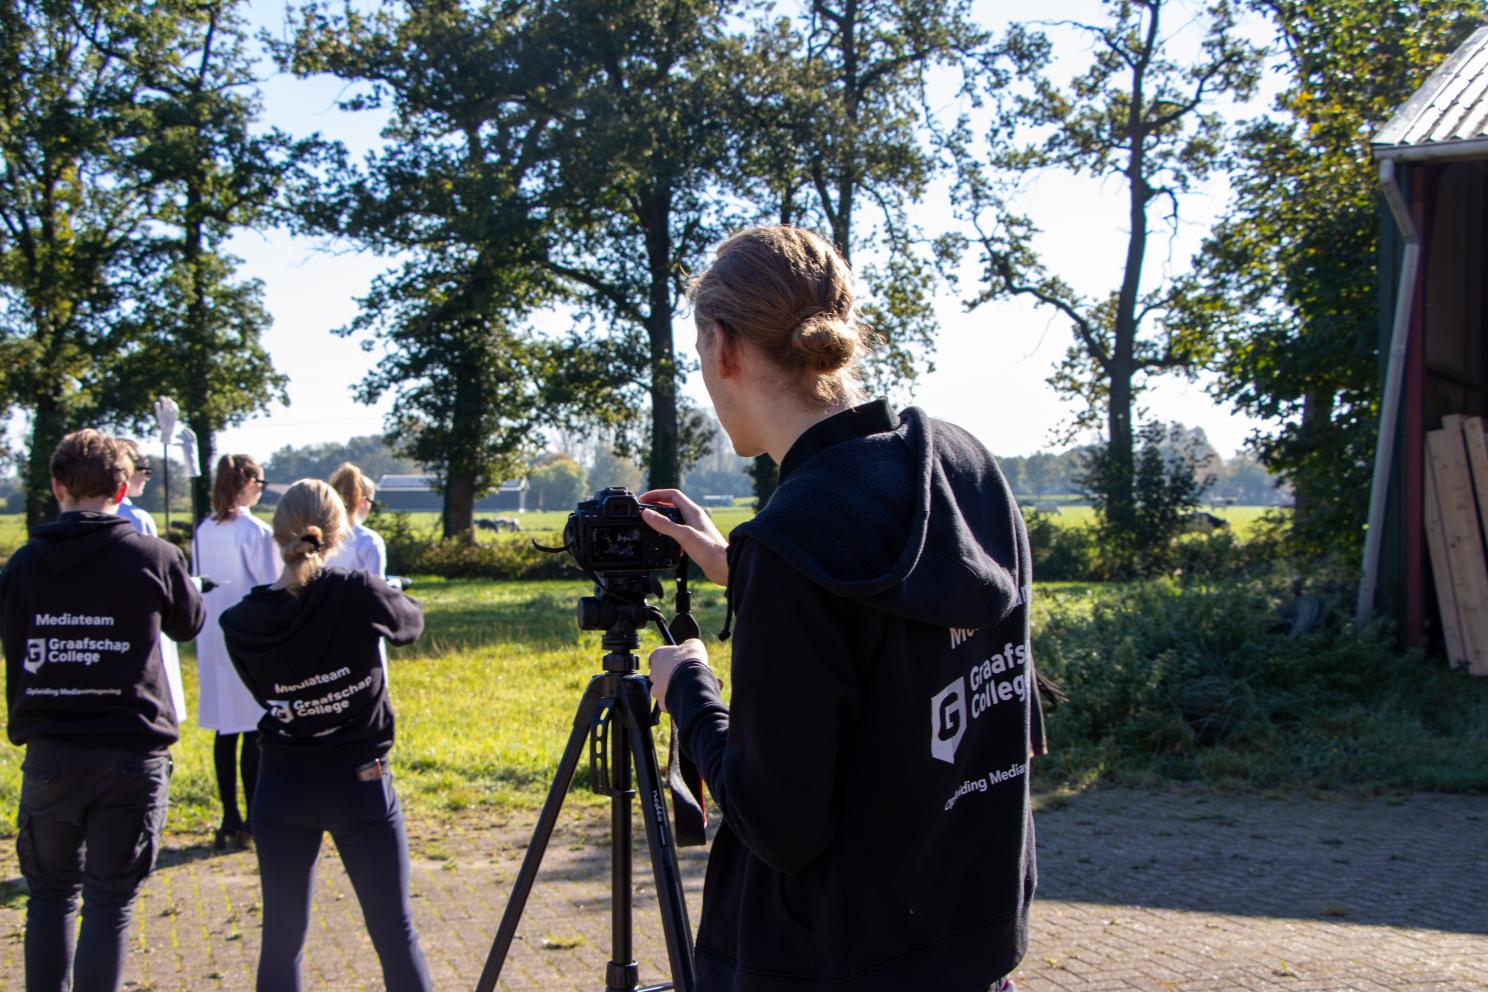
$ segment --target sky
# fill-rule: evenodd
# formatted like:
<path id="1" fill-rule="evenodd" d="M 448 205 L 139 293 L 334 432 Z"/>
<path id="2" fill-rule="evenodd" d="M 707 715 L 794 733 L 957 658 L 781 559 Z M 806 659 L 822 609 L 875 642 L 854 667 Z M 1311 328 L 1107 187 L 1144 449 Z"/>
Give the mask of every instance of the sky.
<path id="1" fill-rule="evenodd" d="M 218 450 L 246 452 L 262 459 L 286 444 L 303 445 L 380 432 L 392 398 L 373 406 L 357 403 L 353 390 L 379 356 L 363 349 L 361 340 L 338 337 L 331 332 L 350 323 L 373 277 L 392 266 L 390 260 L 274 230 L 237 234 L 228 249 L 242 260 L 239 275 L 263 280 L 266 305 L 275 322 L 263 339 L 276 367 L 289 377 L 289 406 L 277 404 L 243 425 L 220 432 Z M 964 426 L 997 455 L 1024 455 L 1063 448 L 1058 436 L 1073 408 L 1044 381 L 1072 341 L 1066 320 L 1023 301 L 998 302 L 967 312 L 956 294 L 946 291 L 936 298 L 940 327 L 933 372 L 922 377 L 904 397 L 932 414 Z M 1125 250 L 1125 188 L 1119 183 L 1050 174 L 1029 182 L 1021 206 L 1045 231 L 1038 244 L 1050 267 L 1082 291 L 1102 294 L 1118 283 Z M 318 131 L 359 153 L 378 146 L 377 121 L 372 115 L 342 113 L 334 104 L 344 85 L 330 78 L 293 80 L 264 65 L 264 122 L 298 135 Z M 1140 401 L 1148 417 L 1201 426 L 1216 449 L 1228 458 L 1260 424 L 1213 403 L 1201 383 L 1161 379 Z M 1165 231 L 1151 241 L 1151 271 L 1182 270 L 1205 232 L 1204 224 L 1189 223 L 1170 239 Z M 943 185 L 915 210 L 916 217 L 931 234 L 957 226 Z M 1227 189 L 1218 181 L 1185 199 L 1183 217 L 1214 218 L 1224 210 Z M 1091 0 L 1045 0 L 1040 9 L 1048 19 L 1094 17 L 1098 4 Z M 256 26 L 278 32 L 282 24 L 283 0 L 254 0 L 249 13 Z M 675 327 L 679 353 L 692 358 L 692 321 L 680 314 Z M 999 27 L 1005 5 L 983 3 L 983 24 Z M 706 407 L 708 398 L 695 372 L 684 389 Z M 1075 65 L 1085 54 L 1081 42 L 1062 46 L 1061 55 Z M 961 293 L 974 293 L 975 275 Z"/>

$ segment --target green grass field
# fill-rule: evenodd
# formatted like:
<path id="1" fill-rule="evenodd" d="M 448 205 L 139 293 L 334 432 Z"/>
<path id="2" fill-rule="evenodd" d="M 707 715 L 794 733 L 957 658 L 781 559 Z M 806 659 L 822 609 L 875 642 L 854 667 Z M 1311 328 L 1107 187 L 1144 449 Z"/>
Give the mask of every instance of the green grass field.
<path id="1" fill-rule="evenodd" d="M 1211 513 L 1229 522 L 1237 537 L 1245 539 L 1266 514 L 1276 511 L 1277 507 L 1257 506 L 1230 506 L 1213 508 L 1201 507 L 1201 511 Z M 1088 526 L 1095 521 L 1095 509 L 1088 505 L 1062 504 L 1057 513 L 1050 513 L 1051 518 L 1062 526 Z M 1042 500 L 1024 505 L 1045 505 Z"/>
<path id="2" fill-rule="evenodd" d="M 395 766 L 402 798 L 412 814 L 438 818 L 474 808 L 502 813 L 539 804 L 567 737 L 585 683 L 600 668 L 599 636 L 578 631 L 574 618 L 574 602 L 591 591 L 584 582 L 505 582 L 419 578 L 413 591 L 426 610 L 426 633 L 416 645 L 390 652 L 390 686 L 399 721 Z M 198 727 L 192 717 L 182 729 L 172 790 L 172 831 L 208 832 L 219 816 L 211 765 L 212 733 Z M 1082 583 L 1041 583 L 1036 605 L 1036 624 L 1052 610 L 1081 611 L 1094 586 Z M 0 810 L 14 810 L 18 795 L 22 750 L 0 745 Z M 723 616 L 722 589 L 702 582 L 695 591 L 694 606 L 705 632 L 717 631 Z M 523 532 L 514 535 L 482 533 L 483 539 L 522 539 L 561 528 L 566 512 L 525 513 Z M 24 540 L 19 515 L 0 515 L 0 540 L 6 553 Z M 182 657 L 189 706 L 195 711 L 196 671 L 193 651 L 186 645 Z M 747 507 L 712 511 L 725 534 L 753 512 Z M 1242 533 L 1260 516 L 1260 508 L 1234 508 L 1224 513 Z M 710 641 L 711 659 L 727 681 L 730 646 Z M 1066 508 L 1058 519 L 1072 526 L 1090 521 L 1089 508 Z M 437 531 L 438 514 L 414 515 L 413 526 Z M 641 658 L 660 641 L 654 631 L 646 632 Z M 0 833 L 13 832 L 13 817 L 0 817 Z M 577 802 L 591 801 L 588 791 L 576 790 Z M 580 767 L 581 786 L 588 768 Z"/>

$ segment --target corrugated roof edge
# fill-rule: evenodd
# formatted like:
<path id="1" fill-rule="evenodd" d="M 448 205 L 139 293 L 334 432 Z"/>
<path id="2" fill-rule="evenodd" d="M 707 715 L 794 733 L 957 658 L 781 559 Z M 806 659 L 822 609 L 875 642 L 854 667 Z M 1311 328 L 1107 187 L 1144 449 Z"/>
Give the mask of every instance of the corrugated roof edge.
<path id="1" fill-rule="evenodd" d="M 1482 26 L 1436 69 L 1427 80 L 1376 135 L 1371 142 L 1374 158 L 1404 160 L 1450 157 L 1477 157 L 1488 154 L 1488 134 L 1437 142 L 1412 143 L 1404 139 L 1420 116 L 1432 109 L 1434 99 L 1482 49 L 1488 46 L 1488 26 Z"/>

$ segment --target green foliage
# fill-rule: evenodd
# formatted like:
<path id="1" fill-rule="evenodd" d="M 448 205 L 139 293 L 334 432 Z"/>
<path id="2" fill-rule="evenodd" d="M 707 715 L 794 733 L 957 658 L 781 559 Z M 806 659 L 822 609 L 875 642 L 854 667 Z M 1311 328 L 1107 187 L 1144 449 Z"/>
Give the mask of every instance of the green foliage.
<path id="1" fill-rule="evenodd" d="M 1248 98 L 1257 83 L 1258 52 L 1235 31 L 1235 7 L 1226 0 L 1202 3 L 1194 16 L 1203 40 L 1188 65 L 1173 60 L 1174 34 L 1164 21 L 1174 5 L 1168 0 L 1107 0 L 1104 23 L 1069 25 L 1091 42 L 1093 54 L 1089 67 L 1062 87 L 1047 76 L 1050 42 L 1043 35 L 1015 25 L 1003 47 L 1027 84 L 994 95 L 998 107 L 987 140 L 986 162 L 977 159 L 963 130 L 949 146 L 958 160 L 958 208 L 975 230 L 982 271 L 982 290 L 970 304 L 1024 295 L 1068 318 L 1076 340 L 1050 382 L 1063 395 L 1085 402 L 1070 431 L 1105 424 L 1107 439 L 1106 468 L 1098 476 L 1107 510 L 1122 533 L 1131 532 L 1135 477 L 1132 408 L 1148 376 L 1174 371 L 1192 374 L 1208 356 L 1208 340 L 1189 326 L 1169 319 L 1185 287 L 1176 279 L 1148 289 L 1143 284 L 1152 208 L 1165 205 L 1170 224 L 1177 226 L 1184 194 L 1223 163 L 1223 121 L 1214 108 L 1221 98 Z M 1104 296 L 1087 297 L 1049 269 L 1033 245 L 1038 231 L 1031 219 L 1013 212 L 1012 201 L 1028 171 L 1047 169 L 1108 179 L 1125 189 L 1129 233 L 1118 286 Z"/>
<path id="2" fill-rule="evenodd" d="M 141 267 L 153 192 L 135 158 L 150 137 L 149 114 L 142 106 L 155 67 L 172 62 L 177 10 L 171 3 L 143 6 L 112 1 L 3 0 L 0 4 L 0 370 L 0 411 L 16 405 L 32 413 L 32 425 L 25 481 L 28 520 L 38 524 L 50 502 L 48 460 L 58 440 L 106 404 L 107 364 L 116 349 L 111 322 L 127 301 L 122 289 Z"/>
<path id="3" fill-rule="evenodd" d="M 620 402 L 594 403 L 588 409 L 608 429 L 621 455 L 645 455 L 648 487 L 675 487 L 689 462 L 699 456 L 700 423 L 678 399 L 678 382 L 687 371 L 676 358 L 673 316 L 680 307 L 689 275 L 700 268 L 707 250 L 748 215 L 719 188 L 719 170 L 734 142 L 738 96 L 725 59 L 734 44 L 727 21 L 741 6 L 731 0 L 657 0 L 619 5 L 603 0 L 577 0 L 554 5 L 550 15 L 536 20 L 530 50 L 546 59 L 558 51 L 566 102 L 556 110 L 549 203 L 563 235 L 548 242 L 542 263 L 574 292 L 577 301 L 609 334 L 592 344 Z M 634 412 L 649 409 L 649 419 L 643 423 Z"/>
<path id="4" fill-rule="evenodd" d="M 584 577 L 569 555 L 545 553 L 534 548 L 529 537 L 551 547 L 561 546 L 561 533 L 524 534 L 520 540 L 505 540 L 483 543 L 446 539 L 424 546 L 414 559 L 408 562 L 404 574 L 431 575 L 454 579 L 473 578 L 510 580 L 575 579 Z"/>
<path id="5" fill-rule="evenodd" d="M 1029 507 L 1024 513 L 1033 559 L 1033 571 L 1036 581 L 1089 581 L 1099 576 L 1098 551 L 1094 538 L 1095 530 L 1087 526 L 1072 526 L 1056 521 L 1052 515 Z"/>
<path id="6" fill-rule="evenodd" d="M 315 139 L 297 141 L 276 129 L 261 127 L 257 79 L 238 0 L 209 0 L 182 5 L 176 13 L 174 56 L 152 75 L 152 90 L 139 106 L 148 116 L 148 138 L 137 151 L 136 164 L 145 172 L 154 195 L 148 269 L 140 297 L 116 325 L 121 353 L 111 372 L 108 412 L 128 424 L 148 424 L 153 398 L 165 394 L 179 399 L 183 420 L 198 439 L 197 493 L 202 507 L 208 504 L 217 431 L 240 423 L 273 401 L 287 402 L 287 377 L 275 370 L 261 339 L 273 321 L 264 305 L 261 283 L 236 279 L 237 260 L 226 252 L 225 244 L 237 229 L 265 226 L 278 218 L 282 187 L 320 148 Z"/>
<path id="7" fill-rule="evenodd" d="M 1203 287 L 1188 300 L 1183 320 L 1220 340 L 1215 396 L 1272 425 L 1253 439 L 1262 461 L 1296 490 L 1297 511 L 1293 538 L 1298 547 L 1318 554 L 1360 547 L 1367 504 L 1357 496 L 1368 489 L 1376 426 L 1378 383 L 1377 315 L 1379 191 L 1368 142 L 1432 71 L 1488 14 L 1481 0 L 1416 0 L 1378 4 L 1359 0 L 1253 0 L 1251 6 L 1269 17 L 1278 36 L 1278 67 L 1289 78 L 1273 113 L 1244 125 L 1233 161 L 1231 207 L 1199 258 Z"/>
<path id="8" fill-rule="evenodd" d="M 756 510 L 764 509 L 779 485 L 779 469 L 769 454 L 763 453 L 753 459 L 748 469 L 753 484 L 754 506 Z"/>
<path id="9" fill-rule="evenodd" d="M 1340 618 L 1352 613 L 1347 595 L 1327 600 L 1328 611 L 1318 629 L 1294 638 L 1279 610 L 1293 598 L 1289 585 L 1274 579 L 1187 585 L 1153 582 L 1064 596 L 1045 595 L 1035 627 L 1034 652 L 1040 668 L 1068 691 L 1070 699 L 1048 715 L 1052 754 L 1041 763 L 1052 775 L 1072 779 L 1200 781 L 1219 786 L 1488 790 L 1488 683 L 1429 664 L 1418 652 L 1399 652 L 1382 628 L 1356 632 Z"/>
<path id="10" fill-rule="evenodd" d="M 870 0 L 844 5 L 811 0 L 796 21 L 773 19 L 755 26 L 731 75 L 742 82 L 733 185 L 783 223 L 822 227 L 849 261 L 855 260 L 868 293 L 861 307 L 879 339 L 867 365 L 869 385 L 877 392 L 914 379 L 933 347 L 938 325 L 932 307 L 937 258 L 925 251 L 926 236 L 909 214 L 941 167 L 925 135 L 934 126 L 923 98 L 928 77 L 938 71 L 959 72 L 968 82 L 987 42 L 965 0 Z"/>
<path id="11" fill-rule="evenodd" d="M 1208 457 L 1200 454 L 1179 425 L 1146 424 L 1139 432 L 1140 446 L 1132 473 L 1106 447 L 1093 450 L 1080 481 L 1097 513 L 1097 540 L 1107 574 L 1119 578 L 1164 574 L 1170 567 L 1175 540 L 1185 519 L 1196 510 L 1209 478 L 1200 474 Z M 1130 503 L 1118 506 L 1113 493 L 1130 492 Z"/>
<path id="12" fill-rule="evenodd" d="M 550 453 L 539 459 L 527 473 L 529 501 L 534 508 L 551 510 L 560 509 L 571 510 L 578 501 L 590 495 L 586 473 L 571 456 L 565 453 Z"/>
<path id="13" fill-rule="evenodd" d="M 271 482 L 290 482 L 303 478 L 328 479 L 331 473 L 343 463 L 350 462 L 375 482 L 385 474 L 418 474 L 421 468 L 415 463 L 396 454 L 383 437 L 375 435 L 351 437 L 345 443 L 331 442 L 301 446 L 284 445 L 262 462 L 266 476 Z"/>
<path id="14" fill-rule="evenodd" d="M 559 290 L 536 256 L 549 235 L 547 208 L 539 195 L 553 166 L 550 99 L 563 100 L 551 75 L 565 63 L 552 49 L 530 50 L 543 5 L 388 4 L 368 13 L 314 1 L 294 11 L 291 39 L 273 46 L 279 64 L 301 77 L 327 72 L 356 85 L 340 105 L 348 111 L 389 108 L 384 145 L 359 169 L 338 156 L 305 198 L 299 220 L 306 228 L 335 235 L 370 250 L 401 256 L 400 265 L 376 278 L 353 322 L 337 333 L 367 335 L 366 348 L 380 343 L 387 355 L 361 383 L 359 398 L 372 403 L 390 391 L 397 400 L 388 419 L 388 436 L 402 454 L 435 470 L 445 494 L 445 535 L 470 537 L 475 498 L 522 469 L 540 448 L 540 428 L 561 424 L 571 398 L 551 392 L 561 372 L 592 381 L 586 396 L 601 394 L 609 380 L 558 342 L 537 337 L 523 323 L 532 311 L 554 300 Z"/>

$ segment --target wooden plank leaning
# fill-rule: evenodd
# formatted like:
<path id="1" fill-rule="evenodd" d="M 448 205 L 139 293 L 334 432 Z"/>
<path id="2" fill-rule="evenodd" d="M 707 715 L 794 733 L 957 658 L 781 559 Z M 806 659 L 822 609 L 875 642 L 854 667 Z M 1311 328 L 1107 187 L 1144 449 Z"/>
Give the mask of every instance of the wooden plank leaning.
<path id="1" fill-rule="evenodd" d="M 1440 508 L 1432 460 L 1428 457 L 1424 475 L 1424 522 L 1444 641 L 1450 668 L 1464 667 L 1468 661 L 1463 638 L 1460 611 Z"/>
<path id="2" fill-rule="evenodd" d="M 1464 417 L 1462 425 L 1470 472 L 1476 497 L 1480 527 L 1486 537 L 1488 534 L 1488 437 L 1482 417 Z M 1488 554 L 1488 546 L 1485 546 L 1485 554 Z"/>
<path id="3" fill-rule="evenodd" d="M 1446 543 L 1465 654 L 1470 672 L 1476 675 L 1488 675 L 1488 561 L 1485 557 L 1477 506 L 1468 461 L 1461 415 L 1450 415 L 1443 419 L 1443 429 L 1427 433 L 1428 453 L 1434 472 L 1436 489 Z"/>

